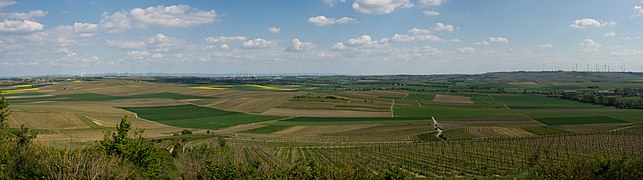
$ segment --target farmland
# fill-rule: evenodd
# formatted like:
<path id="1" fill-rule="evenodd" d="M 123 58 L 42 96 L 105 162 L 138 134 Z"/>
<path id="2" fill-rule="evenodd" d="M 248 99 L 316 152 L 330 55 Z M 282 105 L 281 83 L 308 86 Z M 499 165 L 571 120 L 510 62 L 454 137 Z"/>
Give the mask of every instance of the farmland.
<path id="1" fill-rule="evenodd" d="M 567 74 L 542 74 L 548 81 L 531 80 L 521 74 L 504 75 L 500 73 L 491 75 L 391 76 L 328 76 L 297 78 L 293 77 L 198 78 L 182 77 L 128 77 L 61 79 L 43 83 L 6 80 L 0 87 L 10 103 L 12 113 L 7 123 L 10 128 L 18 128 L 22 125 L 40 133 L 35 141 L 58 146 L 69 144 L 87 144 L 102 139 L 105 131 L 113 131 L 123 117 L 128 116 L 134 129 L 145 130 L 143 137 L 152 138 L 163 148 L 184 147 L 186 156 L 205 145 L 233 159 L 242 168 L 249 162 L 261 162 L 263 168 L 285 169 L 305 160 L 312 160 L 322 166 L 343 167 L 361 166 L 370 172 L 385 172 L 387 167 L 396 167 L 415 177 L 482 177 L 495 176 L 522 177 L 538 163 L 561 163 L 561 159 L 580 160 L 590 157 L 607 157 L 616 156 L 635 157 L 641 155 L 641 126 L 643 111 L 639 109 L 622 109 L 611 106 L 577 101 L 560 98 L 561 87 L 592 92 L 586 88 L 598 86 L 603 93 L 615 88 L 642 88 L 642 83 L 628 79 L 643 79 L 626 75 L 607 82 L 593 82 L 580 79 L 572 82 L 556 79 Z M 636 102 L 641 97 L 619 97 L 621 101 Z M 221 137 L 226 141 L 227 151 L 217 145 Z M 532 160 L 532 156 L 549 157 L 542 160 Z M 523 77 L 519 81 L 508 76 Z"/>

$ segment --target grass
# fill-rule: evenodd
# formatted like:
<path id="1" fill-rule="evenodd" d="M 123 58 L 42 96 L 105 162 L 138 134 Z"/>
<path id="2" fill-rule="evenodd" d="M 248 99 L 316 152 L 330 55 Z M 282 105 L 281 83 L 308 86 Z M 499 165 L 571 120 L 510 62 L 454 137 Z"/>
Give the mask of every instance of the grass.
<path id="1" fill-rule="evenodd" d="M 428 101 L 433 100 L 435 97 L 435 95 L 433 94 L 410 94 L 403 99 L 407 100 L 411 100 Z"/>
<path id="2" fill-rule="evenodd" d="M 141 118 L 176 127 L 202 129 L 210 129 L 214 130 L 242 124 L 254 123 L 282 118 L 275 116 L 267 116 L 248 114 L 228 111 L 191 105 L 182 105 L 180 106 L 168 106 L 146 107 L 119 107 L 122 109 L 136 113 Z"/>
<path id="3" fill-rule="evenodd" d="M 565 134 L 570 132 L 568 131 L 567 131 L 555 128 L 543 126 L 535 126 L 531 127 L 523 127 L 521 128 L 533 134 L 540 135 L 548 135 Z"/>
<path id="4" fill-rule="evenodd" d="M 277 122 L 277 124 L 282 125 L 289 125 L 293 126 L 298 125 L 338 125 L 361 124 L 369 124 L 392 123 L 403 123 L 426 122 L 432 122 L 431 117 L 297 117 Z"/>
<path id="5" fill-rule="evenodd" d="M 420 108 L 415 108 L 399 107 L 395 108 L 395 112 L 397 116 L 404 117 L 428 117 L 432 116 L 439 117 L 454 117 L 477 116 L 514 116 L 518 114 L 509 110 L 505 108 L 475 108 L 457 107 L 453 107 L 431 106 L 427 105 Z"/>
<path id="6" fill-rule="evenodd" d="M 569 109 L 571 110 L 559 112 L 555 111 L 547 112 L 549 111 L 535 111 L 537 112 L 529 111 L 520 111 L 532 118 L 536 119 L 559 118 L 574 118 L 592 116 L 600 116 L 618 120 L 620 121 L 633 122 L 631 123 L 643 122 L 643 110 L 631 110 L 609 109 L 601 109 L 601 111 L 585 111 L 577 110 Z"/>
<path id="7" fill-rule="evenodd" d="M 270 125 L 266 125 L 268 126 L 265 126 L 257 128 L 244 131 L 240 131 L 245 133 L 262 134 L 269 134 L 287 129 L 293 126 Z"/>
<path id="8" fill-rule="evenodd" d="M 575 108 L 600 108 L 605 106 L 583 103 L 575 101 L 556 98 L 552 98 L 541 96 L 519 95 L 521 96 L 492 96 L 497 100 L 506 105 L 512 109 L 548 109 Z"/>
<path id="9" fill-rule="evenodd" d="M 494 98 L 490 96 L 474 96 L 470 99 L 476 104 L 500 104 L 500 102 Z"/>
<path id="10" fill-rule="evenodd" d="M 563 125 L 584 124 L 592 124 L 613 123 L 626 123 L 626 121 L 624 121 L 604 116 L 579 116 L 575 117 L 560 117 L 538 118 L 533 118 L 536 120 L 548 125 Z"/>
<path id="11" fill-rule="evenodd" d="M 430 132 L 418 134 L 415 136 L 417 140 L 422 141 L 432 141 L 441 140 L 440 138 L 436 137 L 437 133 L 437 131 L 434 131 Z"/>

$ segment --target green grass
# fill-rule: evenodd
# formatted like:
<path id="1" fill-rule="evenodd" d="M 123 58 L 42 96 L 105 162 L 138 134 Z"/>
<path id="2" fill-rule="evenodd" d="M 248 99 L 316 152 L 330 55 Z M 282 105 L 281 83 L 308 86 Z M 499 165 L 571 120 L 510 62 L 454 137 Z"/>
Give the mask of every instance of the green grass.
<path id="1" fill-rule="evenodd" d="M 565 134 L 570 132 L 568 131 L 567 131 L 555 128 L 543 126 L 535 126 L 531 127 L 523 127 L 521 128 L 531 133 L 538 135 L 548 135 Z"/>
<path id="2" fill-rule="evenodd" d="M 546 109 L 551 108 L 549 109 L 572 108 L 600 108 L 605 106 L 583 103 L 570 100 L 540 96 L 521 95 L 519 96 L 492 96 L 497 100 L 502 103 L 508 106 L 512 109 Z"/>
<path id="3" fill-rule="evenodd" d="M 410 94 L 403 99 L 407 100 L 411 100 L 428 101 L 433 100 L 435 96 L 434 94 Z"/>
<path id="4" fill-rule="evenodd" d="M 500 102 L 494 98 L 490 96 L 474 96 L 470 98 L 474 103 L 479 104 L 500 104 Z"/>
<path id="5" fill-rule="evenodd" d="M 578 116 L 576 117 L 560 117 L 538 118 L 533 118 L 536 120 L 548 125 L 563 125 L 584 124 L 593 124 L 614 123 L 626 123 L 626 121 L 624 121 L 608 117 L 602 116 Z"/>
<path id="6" fill-rule="evenodd" d="M 119 107 L 121 108 L 136 113 L 141 118 L 176 127 L 203 129 L 219 129 L 244 124 L 273 120 L 281 118 L 276 116 L 267 116 L 248 114 L 228 111 L 191 105 L 183 105 L 179 106 L 169 106 L 147 107 Z"/>
<path id="7" fill-rule="evenodd" d="M 478 116 L 514 116 L 518 114 L 509 110 L 505 108 L 475 108 L 457 107 L 453 107 L 431 106 L 427 105 L 419 108 L 395 107 L 395 114 L 401 117 L 428 117 L 432 116 L 439 117 L 455 117 Z"/>
<path id="8" fill-rule="evenodd" d="M 257 128 L 244 131 L 240 131 L 245 133 L 262 134 L 269 134 L 287 129 L 293 126 L 270 125 L 266 125 L 268 126 L 265 126 Z"/>
<path id="9" fill-rule="evenodd" d="M 288 119 L 280 121 L 275 124 L 282 125 L 288 125 L 292 126 L 299 125 L 339 125 L 362 124 L 370 124 L 393 123 L 404 123 L 427 122 L 432 122 L 431 117 L 297 117 L 295 118 Z"/>
<path id="10" fill-rule="evenodd" d="M 443 140 L 437 137 L 436 138 L 437 132 L 438 131 L 433 131 L 431 132 L 423 133 L 415 135 L 416 139 L 420 141 L 432 141 Z"/>
<path id="11" fill-rule="evenodd" d="M 606 117 L 623 121 L 635 123 L 639 122 L 643 122 L 643 110 L 632 110 L 610 109 L 598 109 L 595 111 L 579 111 L 581 110 L 575 111 L 571 109 L 569 110 L 560 112 L 554 111 L 549 112 L 547 111 L 520 111 L 530 117 L 535 119 L 560 118 L 570 118 L 592 116 L 599 116 Z M 588 110 L 587 108 L 583 110 Z"/>

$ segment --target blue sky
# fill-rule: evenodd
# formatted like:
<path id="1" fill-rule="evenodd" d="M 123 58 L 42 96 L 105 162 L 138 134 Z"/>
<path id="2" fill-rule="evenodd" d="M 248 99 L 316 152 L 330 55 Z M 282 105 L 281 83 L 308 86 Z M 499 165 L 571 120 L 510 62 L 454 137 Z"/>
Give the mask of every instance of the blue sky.
<path id="1" fill-rule="evenodd" d="M 231 0 L 197 1 L 84 1 L 78 0 L 40 1 L 0 0 L 0 76 L 16 76 L 54 74 L 79 74 L 127 72 L 204 73 L 216 74 L 233 73 L 328 73 L 351 74 L 421 74 L 476 73 L 496 71 L 529 70 L 573 70 L 578 63 L 578 70 L 586 70 L 588 63 L 593 71 L 597 64 L 602 72 L 608 66 L 613 70 L 641 71 L 643 64 L 643 2 L 639 0 L 612 1 L 608 0 L 543 0 L 539 1 L 517 0 L 279 0 L 272 1 L 258 0 L 235 1 Z"/>

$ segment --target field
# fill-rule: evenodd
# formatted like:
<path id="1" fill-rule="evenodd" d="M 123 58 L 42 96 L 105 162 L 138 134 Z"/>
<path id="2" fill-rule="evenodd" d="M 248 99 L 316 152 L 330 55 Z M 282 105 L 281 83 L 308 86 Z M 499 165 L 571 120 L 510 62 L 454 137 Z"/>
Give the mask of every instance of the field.
<path id="1" fill-rule="evenodd" d="M 169 106 L 147 107 L 119 107 L 121 108 L 136 113 L 138 117 L 149 120 L 176 127 L 198 129 L 208 129 L 213 130 L 244 124 L 260 122 L 282 118 L 275 116 L 264 116 L 233 112 L 214 109 L 210 108 L 191 105 L 183 105 L 181 106 Z"/>
<path id="2" fill-rule="evenodd" d="M 286 170 L 306 160 L 311 160 L 337 172 L 351 164 L 370 172 L 381 173 L 387 167 L 398 168 L 418 178 L 521 178 L 533 168 L 534 163 L 556 163 L 615 156 L 641 156 L 643 110 L 561 99 L 562 90 L 574 90 L 578 93 L 617 93 L 622 91 L 613 88 L 634 88 L 641 87 L 640 77 L 631 74 L 590 76 L 586 74 L 513 74 L 494 73 L 481 75 L 371 76 L 232 77 L 126 77 L 26 80 L 1 80 L 0 87 L 11 104 L 12 113 L 8 121 L 9 128 L 17 128 L 24 125 L 40 133 L 35 141 L 60 146 L 89 144 L 104 138 L 104 131 L 113 131 L 126 114 L 132 123 L 132 129 L 144 129 L 144 138 L 154 138 L 158 147 L 166 148 L 178 145 L 188 153 L 205 145 L 218 147 L 218 141 L 226 141 L 227 150 L 221 150 L 222 156 L 227 153 L 240 166 L 262 161 L 261 168 Z M 640 96 L 618 97 L 617 100 L 637 103 Z M 189 130 L 193 135 L 179 135 Z M 534 160 L 534 156 L 549 157 Z"/>

